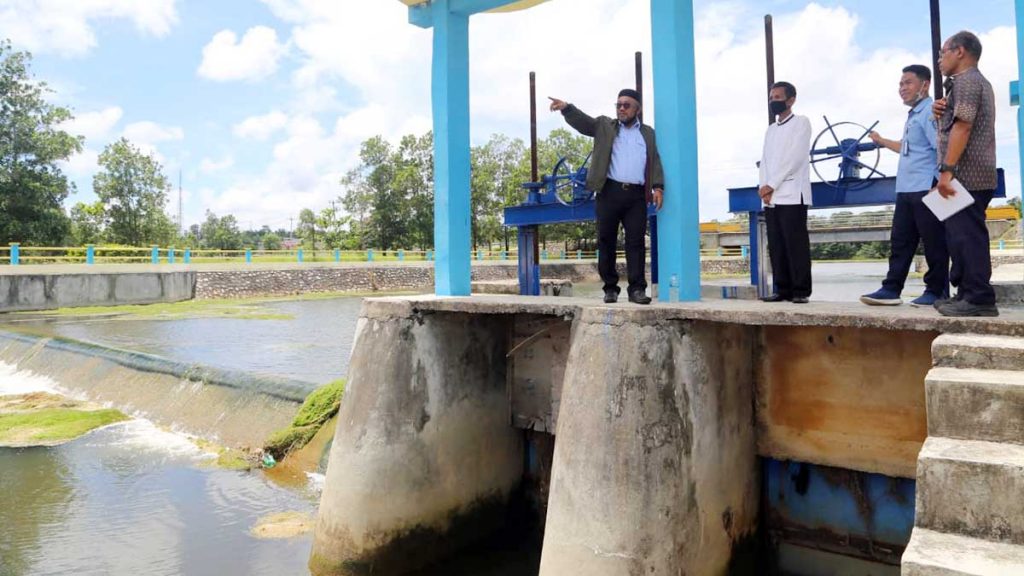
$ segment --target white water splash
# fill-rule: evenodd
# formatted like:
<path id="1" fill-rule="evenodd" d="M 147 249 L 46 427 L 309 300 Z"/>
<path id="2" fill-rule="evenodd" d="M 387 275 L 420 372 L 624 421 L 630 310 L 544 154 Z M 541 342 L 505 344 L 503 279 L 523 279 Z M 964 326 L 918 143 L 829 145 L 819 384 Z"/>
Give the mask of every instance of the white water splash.
<path id="1" fill-rule="evenodd" d="M 159 453 L 175 457 L 194 458 L 209 458 L 217 456 L 205 451 L 195 444 L 190 436 L 160 428 L 150 421 L 145 419 L 133 419 L 110 427 L 112 431 L 116 431 L 117 436 L 115 442 L 119 447 L 127 448 L 135 452 L 144 452 Z"/>
<path id="2" fill-rule="evenodd" d="M 20 370 L 14 365 L 0 361 L 0 395 L 17 395 L 37 392 L 60 393 L 57 383 L 48 377 L 24 370 Z"/>
<path id="3" fill-rule="evenodd" d="M 325 483 L 325 475 L 323 474 L 312 472 L 305 472 L 308 479 L 308 485 L 310 489 L 317 493 L 322 493 Z"/>

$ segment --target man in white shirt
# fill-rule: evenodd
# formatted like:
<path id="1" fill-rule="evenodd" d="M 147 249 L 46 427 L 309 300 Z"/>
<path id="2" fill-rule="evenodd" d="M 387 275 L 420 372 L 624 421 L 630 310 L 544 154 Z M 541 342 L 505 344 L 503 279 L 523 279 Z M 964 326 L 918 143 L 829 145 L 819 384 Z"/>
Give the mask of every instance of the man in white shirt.
<path id="1" fill-rule="evenodd" d="M 759 194 L 765 206 L 769 254 L 771 259 L 775 289 L 773 294 L 762 299 L 767 302 L 789 301 L 801 304 L 808 302 L 812 287 L 810 249 L 807 221 L 808 207 L 812 204 L 809 159 L 811 132 L 810 122 L 806 117 L 793 114 L 792 109 L 796 99 L 796 88 L 788 82 L 776 82 L 770 90 L 769 99 L 770 111 L 778 120 L 767 128 L 759 171 Z"/>

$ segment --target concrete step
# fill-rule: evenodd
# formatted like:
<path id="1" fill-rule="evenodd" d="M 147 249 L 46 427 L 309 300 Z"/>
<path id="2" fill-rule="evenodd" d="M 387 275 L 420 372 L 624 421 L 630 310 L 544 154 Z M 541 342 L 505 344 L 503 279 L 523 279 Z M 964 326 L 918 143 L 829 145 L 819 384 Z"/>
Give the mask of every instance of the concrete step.
<path id="1" fill-rule="evenodd" d="M 1024 444 L 1024 371 L 992 370 L 934 367 L 926 375 L 926 398 L 929 436 Z"/>
<path id="2" fill-rule="evenodd" d="M 932 354 L 934 366 L 946 367 L 1009 370 L 1017 370 L 1024 371 L 1024 338 L 971 334 L 942 334 L 933 341 Z"/>
<path id="3" fill-rule="evenodd" d="M 1024 546 L 1000 543 L 950 534 L 940 533 L 920 528 L 914 528 L 911 539 L 902 558 L 902 576 L 1003 576 L 1024 574 Z"/>
<path id="4" fill-rule="evenodd" d="M 1011 444 L 929 437 L 922 448 L 918 461 L 915 527 L 1012 544 L 1024 544 L 1024 446 Z"/>

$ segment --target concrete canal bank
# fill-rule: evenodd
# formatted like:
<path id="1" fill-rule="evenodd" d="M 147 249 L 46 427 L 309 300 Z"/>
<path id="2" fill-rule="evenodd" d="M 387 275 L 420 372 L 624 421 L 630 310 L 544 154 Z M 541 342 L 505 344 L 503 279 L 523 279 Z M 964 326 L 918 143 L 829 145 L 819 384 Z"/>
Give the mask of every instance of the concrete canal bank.
<path id="1" fill-rule="evenodd" d="M 1024 567 L 1024 502 L 999 497 L 999 484 L 1015 486 L 1024 476 L 1015 455 L 1024 447 L 1024 433 L 1014 428 L 1024 410 L 1024 363 L 994 362 L 1024 348 L 1024 309 L 1008 309 L 997 319 L 952 319 L 914 308 L 876 310 L 853 304 L 768 305 L 736 300 L 641 307 L 563 298 L 479 296 L 470 298 L 382 298 L 365 302 L 331 455 L 310 564 L 314 574 L 403 574 L 438 560 L 499 527 L 525 478 L 540 476 L 537 513 L 544 531 L 540 575 L 760 574 L 814 557 L 824 566 L 857 561 L 885 575 L 918 557 L 931 557 L 936 541 L 964 539 L 979 558 L 1004 570 Z M 959 500 L 937 500 L 942 490 L 959 491 L 979 504 L 979 514 L 958 515 Z M 950 357 L 974 379 L 938 377 Z M 985 546 L 1007 548 L 1010 555 L 985 555 Z M 985 444 L 984 465 L 978 463 L 977 442 Z"/>
<path id="2" fill-rule="evenodd" d="M 192 299 L 264 297 L 333 292 L 363 292 L 415 290 L 431 290 L 434 282 L 433 264 L 429 262 L 384 264 L 362 263 L 297 263 L 202 265 L 46 265 L 0 267 L 0 312 L 54 309 L 64 307 L 103 306 L 173 302 Z M 547 261 L 541 265 L 544 279 L 576 282 L 598 279 L 596 261 Z M 480 262 L 473 265 L 473 280 L 482 282 L 515 281 L 517 277 L 516 262 Z M 704 261 L 706 274 L 742 274 L 746 269 L 746 260 L 739 258 Z M 625 275 L 624 262 L 620 262 L 620 274 Z"/>

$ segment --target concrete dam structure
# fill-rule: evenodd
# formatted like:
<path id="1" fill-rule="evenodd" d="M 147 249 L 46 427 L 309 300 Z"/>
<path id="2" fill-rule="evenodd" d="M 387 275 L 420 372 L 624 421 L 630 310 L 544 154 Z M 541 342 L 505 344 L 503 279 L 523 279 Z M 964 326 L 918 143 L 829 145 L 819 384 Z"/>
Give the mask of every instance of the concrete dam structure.
<path id="1" fill-rule="evenodd" d="M 837 303 L 774 306 L 735 300 L 640 307 L 610 306 L 572 298 L 420 297 L 370 299 L 364 303 L 322 496 L 310 565 L 313 574 L 405 574 L 420 570 L 499 529 L 518 490 L 532 477 L 543 536 L 541 576 L 707 575 L 784 573 L 794 566 L 808 574 L 842 560 L 875 573 L 930 574 L 1024 574 L 1024 314 L 1014 309 L 995 319 L 946 318 L 918 309 L 877 310 Z"/>

